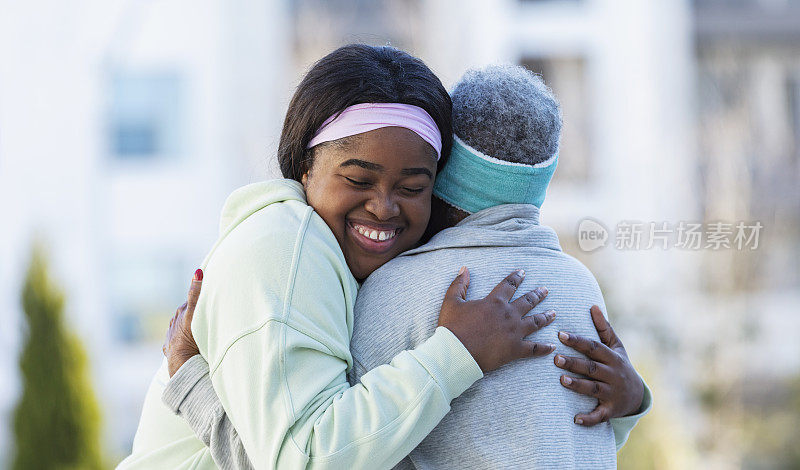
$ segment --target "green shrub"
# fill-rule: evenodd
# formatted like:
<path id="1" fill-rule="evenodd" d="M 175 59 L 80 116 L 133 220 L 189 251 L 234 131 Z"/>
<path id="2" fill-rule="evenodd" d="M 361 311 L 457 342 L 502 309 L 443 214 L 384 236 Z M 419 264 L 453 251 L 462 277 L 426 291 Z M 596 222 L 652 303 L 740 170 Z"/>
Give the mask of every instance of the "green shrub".
<path id="1" fill-rule="evenodd" d="M 23 391 L 14 416 L 15 449 L 12 469 L 98 469 L 102 467 L 99 437 L 100 418 L 98 405 L 89 380 L 86 355 L 80 341 L 65 328 L 63 316 L 64 296 L 48 276 L 46 263 L 41 249 L 34 250 L 22 293 L 22 304 L 27 324 L 25 341 L 20 360 Z"/>

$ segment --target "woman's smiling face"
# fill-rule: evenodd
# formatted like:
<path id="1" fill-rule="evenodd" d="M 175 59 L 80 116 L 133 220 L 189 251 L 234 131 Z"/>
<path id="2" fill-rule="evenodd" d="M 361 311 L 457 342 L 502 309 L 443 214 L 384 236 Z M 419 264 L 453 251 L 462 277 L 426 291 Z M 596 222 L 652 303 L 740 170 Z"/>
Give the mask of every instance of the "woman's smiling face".
<path id="1" fill-rule="evenodd" d="M 345 144 L 324 144 L 316 148 L 311 169 L 302 176 L 308 202 L 329 226 L 341 247 L 349 268 L 356 279 L 362 280 L 387 261 L 414 246 L 422 236 L 429 221 L 432 189 L 437 167 L 436 153 L 433 147 L 411 130 L 398 127 L 385 127 L 348 138 Z"/>

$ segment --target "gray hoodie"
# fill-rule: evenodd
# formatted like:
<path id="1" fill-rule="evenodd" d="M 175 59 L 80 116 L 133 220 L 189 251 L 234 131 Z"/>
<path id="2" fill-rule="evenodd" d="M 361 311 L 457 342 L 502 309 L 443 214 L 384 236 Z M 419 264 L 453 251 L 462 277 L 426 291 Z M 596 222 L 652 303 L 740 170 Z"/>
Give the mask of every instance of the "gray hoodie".
<path id="1" fill-rule="evenodd" d="M 472 274 L 467 300 L 483 298 L 500 281 L 515 269 L 525 269 L 526 276 L 515 297 L 539 286 L 548 287 L 549 295 L 532 312 L 557 311 L 553 324 L 534 333 L 529 339 L 556 345 L 556 353 L 575 356 L 581 354 L 565 346 L 556 337 L 561 330 L 600 340 L 589 314 L 590 307 L 596 303 L 605 311 L 602 294 L 594 277 L 581 263 L 561 251 L 557 236 L 551 228 L 539 224 L 539 209 L 534 205 L 510 204 L 491 207 L 469 216 L 454 227 L 443 230 L 423 246 L 400 255 L 373 273 L 362 286 L 357 297 L 351 351 L 355 360 L 351 383 L 373 367 L 389 362 L 398 352 L 413 348 L 431 335 L 436 326 L 443 296 L 461 266 L 467 266 Z M 552 356 L 515 361 L 487 374 L 451 403 L 451 411 L 408 457 L 417 469 L 616 468 L 616 449 L 622 446 L 635 423 L 650 407 L 649 389 L 644 392 L 643 413 L 588 427 L 573 424 L 574 414 L 594 410 L 596 399 L 575 393 L 562 386 L 558 379 L 565 372 L 555 366 Z"/>

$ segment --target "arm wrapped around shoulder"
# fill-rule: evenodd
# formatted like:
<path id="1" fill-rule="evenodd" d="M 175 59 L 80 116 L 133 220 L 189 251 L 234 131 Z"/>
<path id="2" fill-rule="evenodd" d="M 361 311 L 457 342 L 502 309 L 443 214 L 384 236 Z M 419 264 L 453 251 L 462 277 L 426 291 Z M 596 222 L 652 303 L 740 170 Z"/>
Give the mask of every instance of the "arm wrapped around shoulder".
<path id="1" fill-rule="evenodd" d="M 401 353 L 390 363 L 363 375 L 361 384 L 350 388 L 345 373 L 352 364 L 349 348 L 353 306 L 357 285 L 348 270 L 335 239 L 319 217 L 309 211 L 292 237 L 261 236 L 235 246 L 236 257 L 221 264 L 218 273 L 228 273 L 224 281 L 220 277 L 208 291 L 204 284 L 196 319 L 204 307 L 203 320 L 193 328 L 203 353 L 199 331 L 203 328 L 213 385 L 255 468 L 392 468 L 429 433 L 449 409 L 449 402 L 482 375 L 464 346 L 449 331 L 436 335 L 416 350 Z M 268 263 L 270 250 L 276 250 L 291 260 Z M 206 282 L 212 279 L 212 263 L 206 270 Z"/>

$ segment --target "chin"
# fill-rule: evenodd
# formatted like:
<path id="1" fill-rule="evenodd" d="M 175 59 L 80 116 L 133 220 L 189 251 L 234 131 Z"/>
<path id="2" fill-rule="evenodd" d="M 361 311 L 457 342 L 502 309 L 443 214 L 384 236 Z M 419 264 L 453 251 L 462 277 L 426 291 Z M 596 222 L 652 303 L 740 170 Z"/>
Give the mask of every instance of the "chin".
<path id="1" fill-rule="evenodd" d="M 369 275 L 371 273 L 367 272 L 363 271 L 364 270 L 351 269 L 351 272 L 355 279 L 360 283 L 364 281 Z"/>
<path id="2" fill-rule="evenodd" d="M 356 279 L 359 282 L 361 282 L 369 276 L 376 268 L 371 269 L 368 267 L 358 262 L 348 261 L 347 263 L 351 273 Z"/>
<path id="3" fill-rule="evenodd" d="M 381 261 L 375 261 L 360 263 L 354 263 L 351 265 L 349 265 L 351 272 L 356 279 L 360 282 L 364 280 L 376 270 L 378 269 L 395 256 L 393 256 Z"/>

